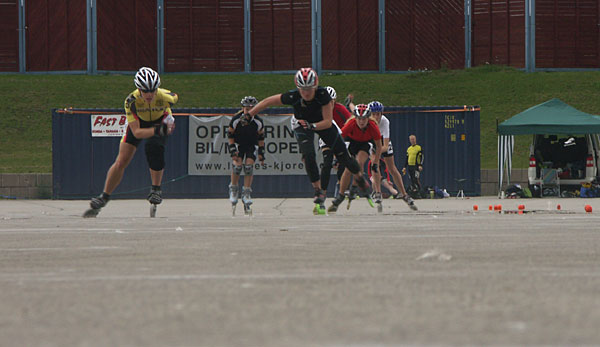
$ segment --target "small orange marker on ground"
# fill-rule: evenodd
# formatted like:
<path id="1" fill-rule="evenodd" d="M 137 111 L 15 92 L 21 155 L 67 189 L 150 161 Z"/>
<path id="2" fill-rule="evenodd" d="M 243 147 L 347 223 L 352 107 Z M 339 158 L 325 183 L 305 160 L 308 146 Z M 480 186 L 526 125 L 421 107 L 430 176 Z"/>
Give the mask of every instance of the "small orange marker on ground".
<path id="1" fill-rule="evenodd" d="M 519 210 L 524 210 L 525 208 L 526 207 L 522 204 L 521 203 L 518 207 Z"/>
<path id="2" fill-rule="evenodd" d="M 473 205 L 473 209 L 474 211 L 478 211 L 478 205 Z"/>
<path id="3" fill-rule="evenodd" d="M 489 205 L 489 210 L 492 211 L 493 210 L 493 206 L 491 205 Z"/>
<path id="4" fill-rule="evenodd" d="M 592 211 L 592 207 L 588 204 L 589 205 L 585 205 L 585 210 L 587 213 L 591 213 Z"/>
<path id="5" fill-rule="evenodd" d="M 557 210 L 561 210 L 561 206 L 559 203 L 557 206 Z"/>

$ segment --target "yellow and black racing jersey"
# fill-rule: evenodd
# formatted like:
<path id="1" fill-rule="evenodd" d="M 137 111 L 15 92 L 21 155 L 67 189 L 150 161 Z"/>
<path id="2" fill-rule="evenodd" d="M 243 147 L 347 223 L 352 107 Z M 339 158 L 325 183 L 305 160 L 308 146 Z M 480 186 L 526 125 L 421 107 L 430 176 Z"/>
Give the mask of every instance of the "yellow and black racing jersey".
<path id="1" fill-rule="evenodd" d="M 153 122 L 160 119 L 165 112 L 172 114 L 171 108 L 178 100 L 178 95 L 166 89 L 158 88 L 154 99 L 151 104 L 147 103 L 142 96 L 140 91 L 137 89 L 130 94 L 125 100 L 124 106 L 128 123 L 138 120 L 138 121 Z"/>
<path id="2" fill-rule="evenodd" d="M 418 145 L 412 145 L 408 147 L 407 152 L 407 156 L 406 165 L 409 166 L 422 165 L 423 163 L 423 157 L 422 148 Z"/>

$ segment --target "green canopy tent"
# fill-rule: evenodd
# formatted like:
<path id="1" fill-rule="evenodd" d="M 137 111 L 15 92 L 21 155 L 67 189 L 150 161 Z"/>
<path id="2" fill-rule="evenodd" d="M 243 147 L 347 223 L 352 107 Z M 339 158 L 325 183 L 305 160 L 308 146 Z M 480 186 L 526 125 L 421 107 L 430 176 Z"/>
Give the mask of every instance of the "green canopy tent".
<path id="1" fill-rule="evenodd" d="M 585 134 L 600 133 L 600 116 L 593 115 L 580 111 L 556 98 L 532 107 L 514 116 L 498 125 L 498 159 L 499 181 L 499 193 L 502 189 L 504 171 L 506 170 L 507 183 L 510 183 L 510 176 L 512 165 L 512 154 L 514 147 L 514 135 L 537 134 Z"/>

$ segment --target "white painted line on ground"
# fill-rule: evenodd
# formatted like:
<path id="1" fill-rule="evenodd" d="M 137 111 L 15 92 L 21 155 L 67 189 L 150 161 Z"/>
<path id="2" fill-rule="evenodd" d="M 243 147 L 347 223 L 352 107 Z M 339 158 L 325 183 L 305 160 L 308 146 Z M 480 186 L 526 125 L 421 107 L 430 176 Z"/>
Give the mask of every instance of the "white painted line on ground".
<path id="1" fill-rule="evenodd" d="M 0 248 L 0 251 L 24 252 L 31 251 L 53 251 L 74 250 L 102 250 L 125 249 L 131 249 L 127 247 L 111 246 L 91 246 L 89 247 L 57 247 L 23 248 Z"/>
<path id="2" fill-rule="evenodd" d="M 83 276 L 62 276 L 44 277 L 55 273 L 49 274 L 6 274 L 0 275 L 0 281 L 5 282 L 20 282 L 24 281 L 41 282 L 79 282 L 102 281 L 191 281 L 214 280 L 278 280 L 301 279 L 315 280 L 339 278 L 354 278 L 359 276 L 347 274 L 329 273 L 307 274 L 201 274 L 195 275 L 191 274 L 171 275 L 117 275 L 95 276 L 81 277 Z"/>

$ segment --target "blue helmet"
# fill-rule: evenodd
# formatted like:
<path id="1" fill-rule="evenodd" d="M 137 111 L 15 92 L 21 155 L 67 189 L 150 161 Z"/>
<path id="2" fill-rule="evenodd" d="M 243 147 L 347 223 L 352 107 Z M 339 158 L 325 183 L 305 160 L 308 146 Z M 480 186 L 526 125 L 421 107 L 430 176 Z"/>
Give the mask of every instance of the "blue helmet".
<path id="1" fill-rule="evenodd" d="M 373 101 L 369 103 L 369 107 L 372 113 L 373 112 L 383 112 L 384 108 L 383 104 L 378 101 Z"/>

